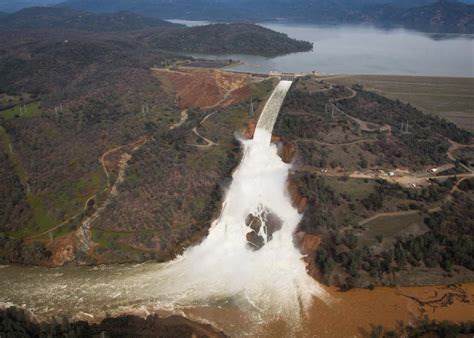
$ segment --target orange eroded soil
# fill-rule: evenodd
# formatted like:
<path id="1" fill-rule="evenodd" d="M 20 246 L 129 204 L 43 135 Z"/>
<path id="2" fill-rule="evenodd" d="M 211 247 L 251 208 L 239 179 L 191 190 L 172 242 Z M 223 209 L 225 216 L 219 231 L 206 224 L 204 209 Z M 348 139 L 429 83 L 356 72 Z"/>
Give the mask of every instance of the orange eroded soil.
<path id="1" fill-rule="evenodd" d="M 432 320 L 441 321 L 445 320 L 453 322 L 472 321 L 474 317 L 474 283 L 461 285 L 395 288 L 377 288 L 372 291 L 365 289 L 354 289 L 347 292 L 340 292 L 334 287 L 326 288 L 332 299 L 330 303 L 326 304 L 320 300 L 316 300 L 313 304 L 302 324 L 302 329 L 297 336 L 302 337 L 360 337 L 369 336 L 373 327 L 381 325 L 387 328 L 396 329 L 401 320 L 405 325 L 410 324 L 414 325 L 425 316 Z M 282 320 L 268 325 L 261 331 L 261 336 L 268 337 L 281 337 L 288 333 L 286 325 Z"/>
<path id="2" fill-rule="evenodd" d="M 155 69 L 153 71 L 166 90 L 175 94 L 178 101 L 178 105 L 182 108 L 212 108 L 220 106 L 228 106 L 239 102 L 249 96 L 251 92 L 249 85 L 253 80 L 250 76 L 242 74 L 234 74 L 212 69 L 181 69 L 177 70 Z"/>

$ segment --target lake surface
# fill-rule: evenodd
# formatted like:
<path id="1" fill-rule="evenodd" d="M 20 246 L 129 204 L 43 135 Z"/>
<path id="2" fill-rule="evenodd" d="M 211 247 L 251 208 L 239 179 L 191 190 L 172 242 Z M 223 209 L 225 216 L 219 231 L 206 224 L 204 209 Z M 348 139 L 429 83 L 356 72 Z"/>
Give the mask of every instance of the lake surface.
<path id="1" fill-rule="evenodd" d="M 452 35 L 428 34 L 404 29 L 386 30 L 368 26 L 323 26 L 307 24 L 281 23 L 260 23 L 265 27 L 287 34 L 292 38 L 314 42 L 314 51 L 305 53 L 297 53 L 273 58 L 244 55 L 215 55 L 191 54 L 194 56 L 214 59 L 229 58 L 241 60 L 243 64 L 232 68 L 237 70 L 259 72 L 279 71 L 288 72 L 309 72 L 314 71 L 326 74 L 338 73 L 351 74 L 370 74 L 474 77 L 474 35 Z M 172 20 L 174 22 L 190 25 L 202 25 L 208 22 L 194 21 Z"/>

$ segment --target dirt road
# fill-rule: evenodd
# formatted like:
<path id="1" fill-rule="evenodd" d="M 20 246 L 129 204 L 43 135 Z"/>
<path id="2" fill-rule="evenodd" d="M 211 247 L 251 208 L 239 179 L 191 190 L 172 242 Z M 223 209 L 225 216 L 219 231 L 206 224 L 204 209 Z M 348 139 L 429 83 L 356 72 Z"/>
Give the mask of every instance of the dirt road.
<path id="1" fill-rule="evenodd" d="M 107 151 L 103 153 L 99 160 L 101 164 L 105 174 L 107 178 L 107 185 L 103 191 L 106 192 L 110 187 L 110 175 L 106 163 L 106 158 L 112 153 L 127 147 L 133 147 L 132 151 L 136 150 L 140 146 L 148 140 L 148 136 L 144 136 L 138 140 L 133 142 L 126 145 L 116 147 Z M 72 216 L 61 223 L 43 232 L 36 234 L 24 239 L 27 240 L 31 240 L 45 236 L 66 225 L 83 215 L 83 211 L 87 210 L 89 202 L 96 197 L 96 193 L 86 200 L 82 211 Z M 110 195 L 114 194 L 117 190 L 117 185 L 121 183 L 124 178 L 125 164 L 122 158 L 119 164 L 119 174 L 117 179 L 112 187 Z M 110 199 L 111 196 L 109 196 L 106 201 Z"/>
<path id="2" fill-rule="evenodd" d="M 296 140 L 298 142 L 313 143 L 325 146 L 342 146 L 358 144 L 365 143 L 372 143 L 377 141 L 378 140 L 372 139 L 368 139 L 358 140 L 350 142 L 344 143 L 330 143 L 319 141 L 312 139 L 307 139 L 301 138 Z"/>
<path id="3" fill-rule="evenodd" d="M 201 125 L 209 118 L 213 115 L 217 113 L 216 112 L 212 112 L 214 113 L 207 114 L 203 119 L 198 125 L 199 126 L 194 127 L 192 130 L 194 134 L 206 142 L 208 144 L 202 145 L 194 144 L 190 144 L 188 145 L 196 147 L 201 148 L 207 148 L 209 147 L 218 145 L 218 143 L 216 143 L 203 136 L 198 132 L 197 128 Z"/>

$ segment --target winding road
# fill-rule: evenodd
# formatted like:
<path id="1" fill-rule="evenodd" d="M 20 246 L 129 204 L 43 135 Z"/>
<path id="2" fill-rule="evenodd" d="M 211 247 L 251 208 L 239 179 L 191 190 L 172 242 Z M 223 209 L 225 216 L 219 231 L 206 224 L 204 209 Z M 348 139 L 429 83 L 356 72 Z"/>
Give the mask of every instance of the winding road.
<path id="1" fill-rule="evenodd" d="M 207 114 L 203 119 L 198 125 L 199 126 L 194 127 L 192 130 L 194 134 L 206 142 L 208 144 L 203 145 L 193 144 L 187 144 L 198 148 L 208 148 L 213 146 L 217 146 L 218 144 L 201 135 L 198 131 L 197 128 L 201 125 L 209 118 L 213 115 L 217 113 L 218 112 L 212 112 L 214 113 Z"/>

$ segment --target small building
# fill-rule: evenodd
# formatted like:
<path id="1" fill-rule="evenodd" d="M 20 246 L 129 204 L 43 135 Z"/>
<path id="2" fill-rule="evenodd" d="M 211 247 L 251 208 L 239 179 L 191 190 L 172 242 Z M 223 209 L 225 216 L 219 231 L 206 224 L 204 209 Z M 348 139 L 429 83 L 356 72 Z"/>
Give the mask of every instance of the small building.
<path id="1" fill-rule="evenodd" d="M 388 171 L 388 176 L 390 177 L 394 177 L 395 176 L 395 172 L 394 171 L 390 171 L 389 173 Z"/>

